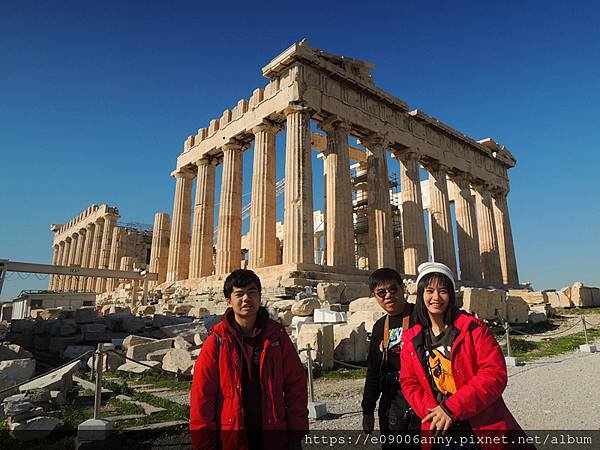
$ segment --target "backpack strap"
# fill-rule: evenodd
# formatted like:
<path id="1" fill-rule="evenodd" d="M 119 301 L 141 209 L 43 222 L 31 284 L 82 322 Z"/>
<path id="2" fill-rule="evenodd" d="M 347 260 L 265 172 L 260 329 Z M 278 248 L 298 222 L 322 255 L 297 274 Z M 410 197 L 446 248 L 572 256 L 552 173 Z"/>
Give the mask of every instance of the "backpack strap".
<path id="1" fill-rule="evenodd" d="M 380 373 L 384 366 L 387 361 L 388 356 L 389 334 L 389 324 L 390 316 L 386 315 L 384 323 L 383 335 L 382 348 L 382 358 L 381 362 Z"/>

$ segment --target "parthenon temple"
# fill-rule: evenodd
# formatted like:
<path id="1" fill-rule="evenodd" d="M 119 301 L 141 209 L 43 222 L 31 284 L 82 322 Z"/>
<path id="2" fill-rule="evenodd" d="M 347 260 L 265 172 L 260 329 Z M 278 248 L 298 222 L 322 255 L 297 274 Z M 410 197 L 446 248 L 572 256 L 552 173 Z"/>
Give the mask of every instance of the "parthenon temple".
<path id="1" fill-rule="evenodd" d="M 52 265 L 79 267 L 132 271 L 136 268 L 144 269 L 149 262 L 151 239 L 151 233 L 131 226 L 119 225 L 118 221 L 120 217 L 118 209 L 105 204 L 99 205 L 93 204 L 66 223 L 60 225 L 52 224 L 50 230 L 54 232 Z M 114 279 L 98 278 L 75 276 L 59 276 L 55 275 L 50 277 L 49 289 L 56 291 L 101 292 L 112 291 L 117 286 L 118 281 Z"/>
<path id="2" fill-rule="evenodd" d="M 448 264 L 465 285 L 512 286 L 519 285 L 507 199 L 509 188 L 508 170 L 517 162 L 510 152 L 490 138 L 477 141 L 401 101 L 376 86 L 370 74 L 372 64 L 314 49 L 304 40 L 285 50 L 261 70 L 269 81 L 265 88 L 260 88 L 186 139 L 174 171 L 175 191 L 171 224 L 167 214 L 157 214 L 154 228 L 161 233 L 162 244 L 154 243 L 151 258 L 162 282 L 196 281 L 211 284 L 242 265 L 252 268 L 270 283 L 284 285 L 304 279 L 363 279 L 368 270 L 386 266 L 414 276 L 419 264 L 430 259 Z M 253 147 L 253 158 L 249 234 L 242 236 L 242 212 L 243 153 Z M 317 228 L 313 208 L 313 180 L 320 175 L 324 179 L 323 224 Z M 388 164 L 399 164 L 400 192 L 395 196 L 389 181 Z M 283 186 L 283 222 L 277 222 L 276 191 Z M 324 175 L 313 172 L 313 150 L 323 159 Z M 276 180 L 276 162 L 283 158 L 285 175 L 281 183 Z M 285 133 L 285 149 L 277 147 L 277 133 Z M 216 186 L 216 169 L 221 166 L 220 186 Z M 218 223 L 214 224 L 214 206 L 218 205 Z M 220 190 L 219 203 L 214 203 L 216 190 Z M 243 250 L 247 250 L 247 260 L 243 260 Z"/>

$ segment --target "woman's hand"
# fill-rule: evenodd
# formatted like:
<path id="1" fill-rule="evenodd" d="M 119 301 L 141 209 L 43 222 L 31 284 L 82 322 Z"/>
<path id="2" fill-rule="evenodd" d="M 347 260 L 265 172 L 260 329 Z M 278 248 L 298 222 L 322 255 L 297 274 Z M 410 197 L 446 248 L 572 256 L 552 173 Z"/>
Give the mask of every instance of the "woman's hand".
<path id="1" fill-rule="evenodd" d="M 437 407 L 433 408 L 428 408 L 429 413 L 423 418 L 422 423 L 430 421 L 431 423 L 429 428 L 431 432 L 435 432 L 437 434 L 435 435 L 445 432 L 450 429 L 453 422 L 452 418 L 438 405 Z"/>
<path id="2" fill-rule="evenodd" d="M 363 419 L 362 424 L 363 430 L 366 434 L 370 434 L 373 432 L 374 428 L 375 420 L 373 415 L 363 415 Z"/>

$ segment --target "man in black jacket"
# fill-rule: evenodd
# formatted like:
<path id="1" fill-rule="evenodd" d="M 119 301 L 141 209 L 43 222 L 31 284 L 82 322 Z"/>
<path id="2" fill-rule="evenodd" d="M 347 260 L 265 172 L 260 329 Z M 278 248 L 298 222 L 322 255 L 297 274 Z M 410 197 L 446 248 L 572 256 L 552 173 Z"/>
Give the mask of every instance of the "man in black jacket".
<path id="1" fill-rule="evenodd" d="M 413 324 L 410 318 L 414 306 L 405 301 L 405 287 L 399 272 L 389 268 L 382 268 L 373 272 L 369 278 L 369 286 L 371 293 L 386 314 L 374 324 L 371 336 L 371 340 L 367 362 L 368 366 L 362 402 L 363 418 L 363 431 L 369 435 L 374 429 L 374 412 L 377 401 L 379 400 L 379 422 L 381 434 L 387 434 L 400 435 L 407 431 L 410 424 L 405 422 L 413 416 L 408 413 L 409 407 L 400 390 L 399 381 L 401 338 L 403 331 Z M 385 445 L 382 448 L 392 448 L 395 446 Z"/>

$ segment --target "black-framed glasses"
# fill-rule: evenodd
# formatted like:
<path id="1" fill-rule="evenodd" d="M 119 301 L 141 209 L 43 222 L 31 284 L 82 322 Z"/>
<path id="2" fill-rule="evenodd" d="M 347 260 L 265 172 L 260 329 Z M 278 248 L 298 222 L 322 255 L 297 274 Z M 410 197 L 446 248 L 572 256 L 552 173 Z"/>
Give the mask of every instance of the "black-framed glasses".
<path id="1" fill-rule="evenodd" d="M 374 291 L 375 295 L 380 298 L 385 298 L 386 294 L 388 293 L 392 295 L 394 295 L 398 293 L 401 288 L 397 286 L 392 286 L 394 287 L 385 288 L 381 288 Z"/>

